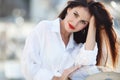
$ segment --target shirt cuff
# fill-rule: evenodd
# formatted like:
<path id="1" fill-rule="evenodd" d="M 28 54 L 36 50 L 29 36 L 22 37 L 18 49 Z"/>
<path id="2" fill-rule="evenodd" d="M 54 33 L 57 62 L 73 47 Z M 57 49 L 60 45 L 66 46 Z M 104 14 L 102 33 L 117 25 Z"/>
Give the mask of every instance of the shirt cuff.
<path id="1" fill-rule="evenodd" d="M 84 43 L 80 50 L 77 56 L 76 57 L 75 61 L 75 65 L 79 65 L 77 64 L 82 65 L 95 65 L 96 63 L 96 59 L 98 51 L 97 44 L 96 42 L 94 50 L 85 50 L 85 45 Z"/>
<path id="2" fill-rule="evenodd" d="M 58 71 L 57 70 L 54 74 L 54 76 L 59 77 L 63 76 L 62 75 L 62 73 Z"/>
<path id="3" fill-rule="evenodd" d="M 46 69 L 40 69 L 34 77 L 34 79 L 32 80 L 52 80 L 52 79 L 54 75 L 55 74 L 51 73 L 53 72 Z"/>
<path id="4" fill-rule="evenodd" d="M 81 51 L 83 52 L 81 53 L 97 53 L 98 51 L 97 43 L 95 43 L 95 46 L 93 50 L 86 50 L 85 47 L 85 43 L 84 43 L 80 50 Z"/>

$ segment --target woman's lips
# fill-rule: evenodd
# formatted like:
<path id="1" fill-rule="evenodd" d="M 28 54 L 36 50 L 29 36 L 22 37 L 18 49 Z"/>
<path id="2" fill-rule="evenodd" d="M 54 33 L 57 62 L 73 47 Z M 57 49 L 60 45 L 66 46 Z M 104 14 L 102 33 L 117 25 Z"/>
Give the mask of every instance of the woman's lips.
<path id="1" fill-rule="evenodd" d="M 73 29 L 75 29 L 74 25 L 73 27 L 70 23 L 68 23 L 70 28 Z"/>

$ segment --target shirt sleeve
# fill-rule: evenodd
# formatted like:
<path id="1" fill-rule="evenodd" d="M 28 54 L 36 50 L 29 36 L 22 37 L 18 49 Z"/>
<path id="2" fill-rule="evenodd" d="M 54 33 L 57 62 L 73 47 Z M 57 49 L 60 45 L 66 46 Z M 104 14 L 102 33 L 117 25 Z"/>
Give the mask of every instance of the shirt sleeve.
<path id="1" fill-rule="evenodd" d="M 96 42 L 94 49 L 92 50 L 85 50 L 85 44 L 84 44 L 78 48 L 79 50 L 77 55 L 75 59 L 75 64 L 84 65 L 95 65 L 96 63 L 96 59 L 98 51 L 97 44 Z"/>
<path id="2" fill-rule="evenodd" d="M 34 31 L 28 36 L 28 39 L 27 37 L 25 45 L 22 56 L 21 57 L 21 66 L 23 74 L 26 80 L 51 80 L 53 76 L 53 75 L 52 71 L 44 67 L 42 67 L 42 61 L 40 55 L 40 39 L 41 38 L 37 37 L 41 35 L 36 33 L 38 32 Z"/>

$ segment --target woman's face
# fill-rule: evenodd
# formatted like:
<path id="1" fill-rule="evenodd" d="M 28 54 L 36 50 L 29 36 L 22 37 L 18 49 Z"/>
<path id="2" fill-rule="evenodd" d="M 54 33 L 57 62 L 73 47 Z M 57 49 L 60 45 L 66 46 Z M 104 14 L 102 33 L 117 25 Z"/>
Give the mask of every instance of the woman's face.
<path id="1" fill-rule="evenodd" d="M 73 8 L 68 8 L 66 17 L 64 18 L 63 23 L 64 21 L 64 26 L 66 31 L 71 33 L 72 32 L 77 32 L 85 28 L 88 24 L 90 20 L 91 15 L 90 14 L 88 8 L 80 7 L 77 7 Z"/>

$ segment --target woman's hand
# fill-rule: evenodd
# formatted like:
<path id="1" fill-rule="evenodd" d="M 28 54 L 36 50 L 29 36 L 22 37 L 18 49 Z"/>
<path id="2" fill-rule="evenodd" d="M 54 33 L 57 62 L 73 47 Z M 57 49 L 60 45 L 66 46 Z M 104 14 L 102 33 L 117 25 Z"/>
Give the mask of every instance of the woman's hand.
<path id="1" fill-rule="evenodd" d="M 80 68 L 80 66 L 78 65 L 74 66 L 73 66 L 69 68 L 64 70 L 61 77 L 58 77 L 54 76 L 52 80 L 68 80 L 68 76 L 72 73 Z"/>

